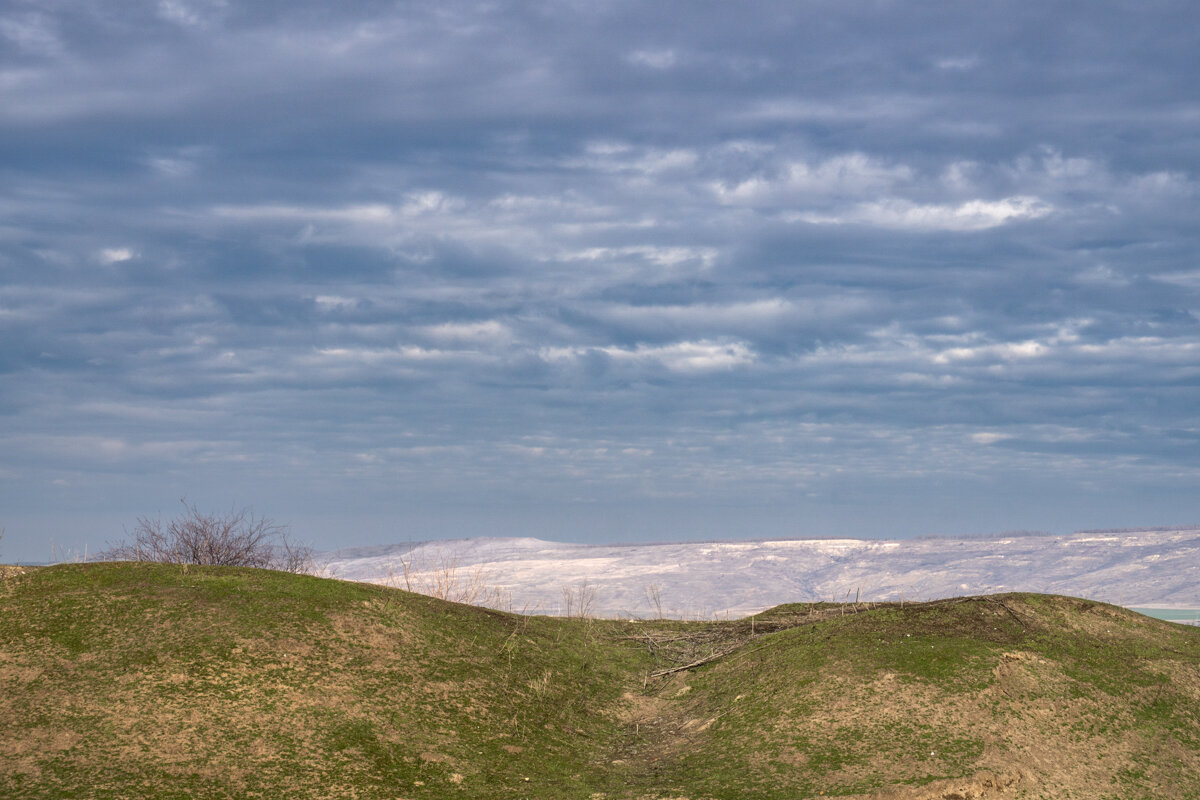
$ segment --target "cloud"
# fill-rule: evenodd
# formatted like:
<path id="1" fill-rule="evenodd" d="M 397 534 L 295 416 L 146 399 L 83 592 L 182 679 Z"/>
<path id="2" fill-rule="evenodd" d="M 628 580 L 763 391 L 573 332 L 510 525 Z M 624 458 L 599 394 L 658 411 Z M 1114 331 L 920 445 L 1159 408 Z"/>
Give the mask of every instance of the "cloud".
<path id="1" fill-rule="evenodd" d="M 135 257 L 135 253 L 131 248 L 125 247 L 120 247 L 116 248 L 106 248 L 100 252 L 99 257 L 102 263 L 109 264 L 114 264 L 130 260 Z"/>
<path id="2" fill-rule="evenodd" d="M 283 206 L 279 205 L 255 206 L 218 206 L 212 210 L 216 216 L 244 222 L 265 221 L 299 221 L 342 222 L 372 224 L 382 224 L 391 222 L 396 214 L 395 209 L 382 203 L 334 208 Z"/>
<path id="3" fill-rule="evenodd" d="M 937 68 L 941 70 L 956 71 L 963 71 L 973 69 L 980 65 L 980 58 L 973 56 L 968 56 L 964 57 L 947 57 L 938 59 L 934 62 Z"/>
<path id="4" fill-rule="evenodd" d="M 496 320 L 487 320 L 478 322 L 463 323 L 459 322 L 448 322 L 425 327 L 424 332 L 431 338 L 442 341 L 486 345 L 492 345 L 505 343 L 512 338 L 512 332 L 506 324 Z"/>
<path id="5" fill-rule="evenodd" d="M 62 54 L 63 44 L 52 19 L 42 14 L 28 13 L 26 14 L 0 17 L 0 35 L 14 44 L 22 51 L 31 55 L 55 57 Z"/>
<path id="6" fill-rule="evenodd" d="M 777 323 L 801 312 L 790 302 L 780 297 L 747 302 L 722 304 L 618 306 L 605 309 L 601 312 L 607 319 L 623 323 L 644 326 L 665 323 L 676 325 L 704 327 L 738 327 Z"/>
<path id="7" fill-rule="evenodd" d="M 552 538 L 580 528 L 582 516 L 532 509 L 618 507 L 645 535 L 689 537 L 693 529 L 671 521 L 702 502 L 759 514 L 754 525 L 724 521 L 728 531 L 861 532 L 941 526 L 952 494 L 969 528 L 1144 524 L 1147 507 L 1172 518 L 1195 518 L 1194 386 L 1200 333 L 1194 92 L 1189 78 L 1200 11 L 1174 0 L 1152 10 L 1101 3 L 1081 28 L 1054 5 L 1021 14 L 980 4 L 797 4 L 778 0 L 732 15 L 673 0 L 635 6 L 556 4 L 536 11 L 503 4 L 153 2 L 41 4 L 0 13 L 0 376 L 4 430 L 29 432 L 0 449 L 0 504 L 36 518 L 45 507 L 141 512 L 203 489 L 219 501 L 250 486 L 306 519 L 359 507 L 414 536 L 451 529 L 465 497 L 481 508 L 475 533 L 511 515 Z"/>
<path id="8" fill-rule="evenodd" d="M 1011 197 L 996 201 L 974 200 L 956 205 L 920 205 L 905 201 L 861 204 L 840 215 L 796 214 L 794 219 L 815 224 L 863 224 L 889 228 L 923 231 L 980 231 L 1018 221 L 1036 219 L 1046 216 L 1053 212 L 1053 207 L 1035 197 Z"/>
<path id="9" fill-rule="evenodd" d="M 727 370 L 753 364 L 756 360 L 754 353 L 742 342 L 723 343 L 702 340 L 678 342 L 661 346 L 638 345 L 632 348 L 614 346 L 594 348 L 544 348 L 539 355 L 550 361 L 585 358 L 589 353 L 600 353 L 619 363 L 639 365 L 660 365 L 673 372 L 686 373 L 698 373 Z"/>
<path id="10" fill-rule="evenodd" d="M 628 54 L 627 58 L 630 63 L 656 70 L 665 70 L 676 66 L 679 60 L 677 53 L 671 49 L 662 49 L 660 50 L 637 50 Z"/>
<path id="11" fill-rule="evenodd" d="M 755 176 L 732 186 L 717 183 L 713 188 L 723 202 L 757 205 L 766 202 L 778 203 L 789 197 L 818 196 L 859 196 L 882 192 L 891 193 L 898 186 L 912 181 L 914 174 L 912 168 L 902 164 L 889 165 L 862 153 L 846 153 L 812 164 L 801 161 L 792 161 L 783 165 L 781 174 L 776 177 Z"/>
<path id="12" fill-rule="evenodd" d="M 180 0 L 159 0 L 157 7 L 159 15 L 165 20 L 185 26 L 195 26 L 201 23 L 202 18 L 190 5 Z"/>
<path id="13" fill-rule="evenodd" d="M 941 364 L 970 360 L 985 359 L 1012 360 L 1017 359 L 1036 358 L 1047 354 L 1048 350 L 1046 345 L 1035 340 L 1004 343 L 975 347 L 953 347 L 942 351 L 933 356 L 933 362 Z"/>

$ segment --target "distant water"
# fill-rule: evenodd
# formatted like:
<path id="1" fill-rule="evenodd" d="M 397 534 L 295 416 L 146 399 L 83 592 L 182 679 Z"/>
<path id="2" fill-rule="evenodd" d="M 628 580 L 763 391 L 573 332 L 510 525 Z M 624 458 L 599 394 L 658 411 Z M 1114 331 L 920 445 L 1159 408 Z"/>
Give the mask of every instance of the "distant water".
<path id="1" fill-rule="evenodd" d="M 1130 610 L 1154 618 L 1186 624 L 1200 626 L 1200 609 L 1171 609 L 1136 607 L 1131 607 Z"/>

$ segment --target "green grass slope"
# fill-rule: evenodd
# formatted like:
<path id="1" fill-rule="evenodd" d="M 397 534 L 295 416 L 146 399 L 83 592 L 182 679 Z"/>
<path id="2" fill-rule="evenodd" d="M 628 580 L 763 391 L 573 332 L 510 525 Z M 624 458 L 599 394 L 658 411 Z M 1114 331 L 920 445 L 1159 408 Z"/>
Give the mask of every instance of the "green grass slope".
<path id="1" fill-rule="evenodd" d="M 1200 796 L 1200 630 L 1157 621 L 1106 605 L 1043 595 L 1004 595 L 905 606 L 786 605 L 749 620 L 721 623 L 587 621 L 518 616 L 447 603 L 387 588 L 257 570 L 87 563 L 0 575 L 0 798 L 159 798 L 761 798 L 843 797 L 942 800 L 973 798 L 1192 798 Z"/>
<path id="2" fill-rule="evenodd" d="M 94 798 L 508 796 L 514 790 L 552 797 L 587 796 L 617 724 L 605 716 L 641 665 L 634 650 L 609 646 L 601 626 L 500 614 L 379 587 L 260 570 L 170 567 L 144 564 L 88 564 L 40 569 L 9 579 L 0 601 L 0 797 L 90 797 Z"/>
<path id="3" fill-rule="evenodd" d="M 684 731 L 706 726 L 700 750 L 676 746 L 657 770 L 657 780 L 700 797 L 778 798 L 823 796 L 963 800 L 967 798 L 1200 798 L 1200 630 L 1151 620 L 1108 605 L 1046 595 L 1005 595 L 880 608 L 858 613 L 781 606 L 762 618 L 801 623 L 758 641 L 692 674 L 669 695 L 667 724 Z"/>

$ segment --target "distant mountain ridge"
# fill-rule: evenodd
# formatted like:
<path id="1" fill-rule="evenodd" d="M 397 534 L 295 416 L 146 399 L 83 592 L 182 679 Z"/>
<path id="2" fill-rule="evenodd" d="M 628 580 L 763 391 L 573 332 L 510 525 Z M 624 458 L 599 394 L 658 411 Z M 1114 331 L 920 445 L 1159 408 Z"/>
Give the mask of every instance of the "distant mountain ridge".
<path id="1" fill-rule="evenodd" d="M 644 617 L 660 613 L 681 617 L 744 616 L 781 603 L 859 599 L 866 601 L 920 600 L 1011 591 L 1029 591 L 1071 595 L 1126 606 L 1200 609 L 1200 531 L 1200 527 L 1079 532 L 1065 535 L 1023 532 L 985 537 L 934 537 L 914 539 L 780 539 L 609 545 L 561 543 L 529 538 L 473 538 L 347 549 L 324 554 L 325 572 L 337 578 L 405 586 L 405 564 L 410 584 L 439 573 L 444 578 L 481 581 L 513 608 L 552 614 L 563 612 L 564 593 L 587 587 L 595 614 Z"/>

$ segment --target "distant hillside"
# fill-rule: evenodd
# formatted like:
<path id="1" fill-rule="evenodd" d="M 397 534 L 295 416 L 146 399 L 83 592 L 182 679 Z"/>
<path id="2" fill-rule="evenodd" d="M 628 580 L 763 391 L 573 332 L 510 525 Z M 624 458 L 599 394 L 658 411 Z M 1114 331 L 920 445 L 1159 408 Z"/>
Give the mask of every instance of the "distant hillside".
<path id="1" fill-rule="evenodd" d="M 30 569 L 0 576 L 0 798 L 593 798 L 842 798 L 909 800 L 980 798 L 1194 798 L 1200 795 L 1200 630 L 1154 620 L 1111 606 L 1057 596 L 1012 594 L 899 604 L 798 604 L 730 622 L 642 622 L 520 616 L 449 603 L 384 587 L 257 570 L 98 563 Z"/>
<path id="2" fill-rule="evenodd" d="M 1200 609 L 1200 528 L 1078 533 L 1064 536 L 1023 532 L 992 537 L 932 538 L 899 540 L 833 539 L 766 540 L 616 545 L 579 545 L 531 539 L 471 539 L 355 549 L 326 554 L 327 570 L 336 577 L 404 586 L 404 567 L 410 567 L 409 586 L 445 579 L 446 568 L 452 565 L 461 581 L 482 581 L 505 606 L 560 612 L 563 588 L 577 588 L 586 580 L 598 613 L 643 617 L 663 611 L 678 617 L 744 616 L 778 604 L 800 600 L 922 600 L 971 594 L 1026 591 L 1084 597 L 1124 606 Z M 651 599 L 656 588 L 659 604 Z"/>

